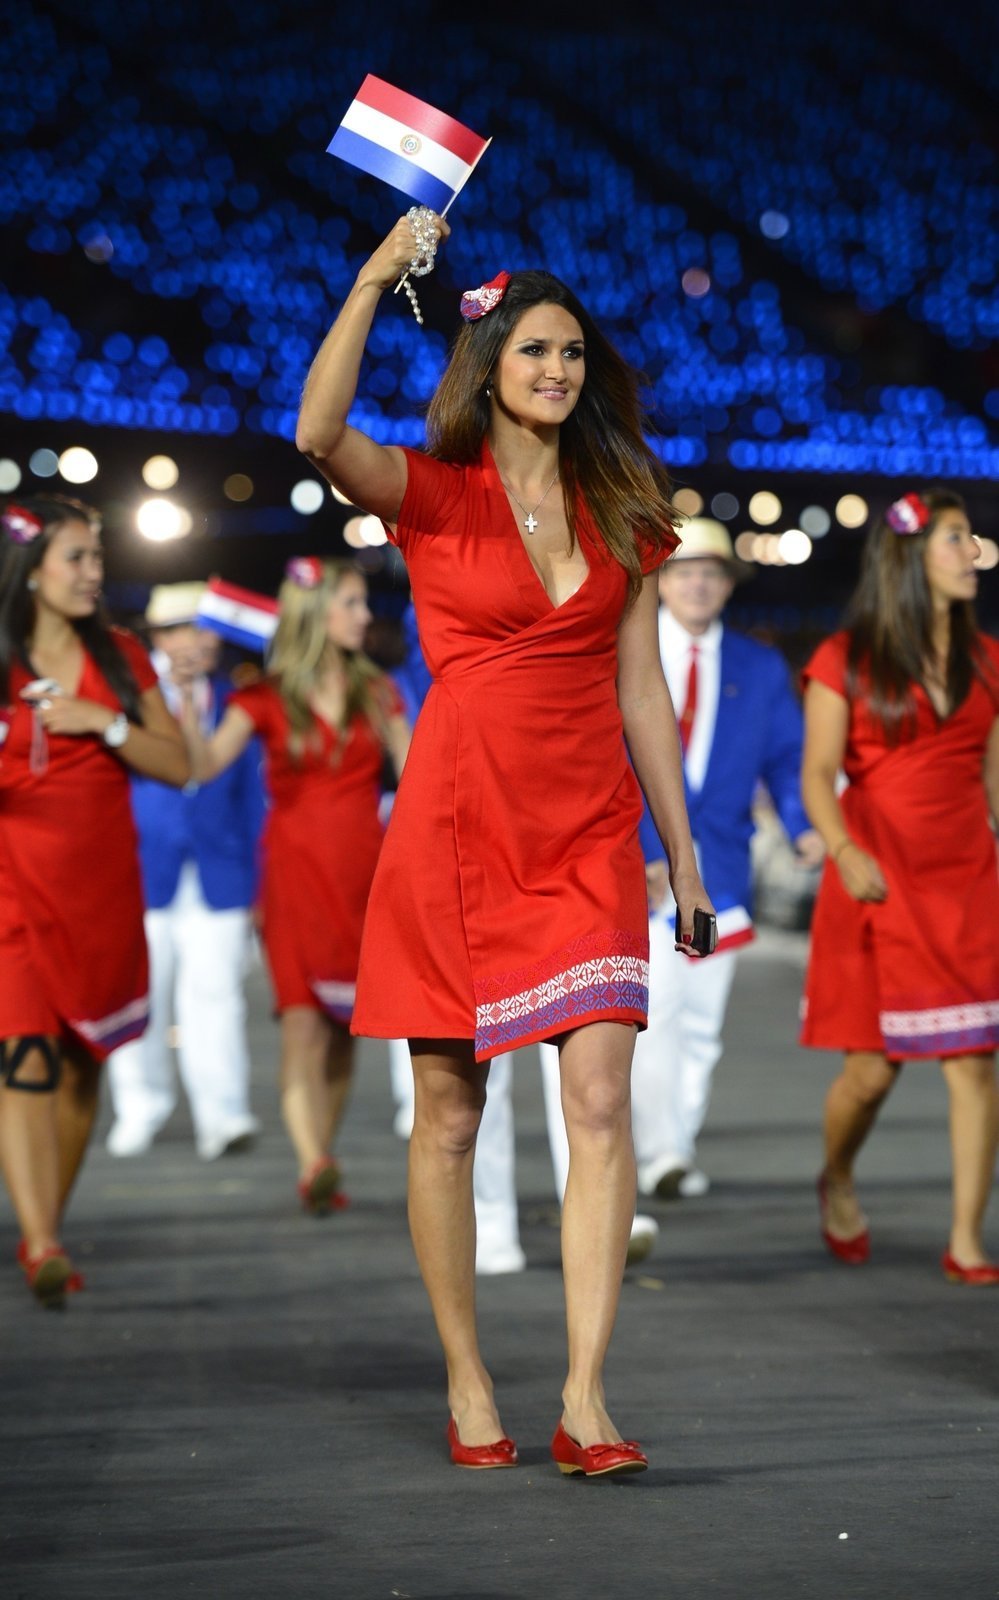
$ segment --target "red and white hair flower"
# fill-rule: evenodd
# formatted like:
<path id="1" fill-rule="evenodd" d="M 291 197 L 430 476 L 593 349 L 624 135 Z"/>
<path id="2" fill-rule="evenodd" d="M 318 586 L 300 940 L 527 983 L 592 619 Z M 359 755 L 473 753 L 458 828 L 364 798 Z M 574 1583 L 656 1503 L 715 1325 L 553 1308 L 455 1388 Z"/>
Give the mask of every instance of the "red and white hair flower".
<path id="1" fill-rule="evenodd" d="M 892 504 L 885 514 L 885 519 L 892 530 L 897 534 L 906 536 L 918 533 L 929 524 L 932 514 L 930 508 L 916 492 L 910 492 Z"/>
<path id="2" fill-rule="evenodd" d="M 511 274 L 501 270 L 494 279 L 474 290 L 467 291 L 462 294 L 460 305 L 460 314 L 467 321 L 477 320 L 491 311 L 502 301 L 511 278 Z"/>
<path id="3" fill-rule="evenodd" d="M 323 580 L 323 562 L 317 557 L 297 557 L 288 561 L 285 570 L 285 578 L 300 588 L 310 590 L 317 588 Z"/>
<path id="4" fill-rule="evenodd" d="M 44 531 L 44 522 L 35 513 L 17 504 L 9 504 L 0 516 L 0 522 L 5 532 L 12 541 L 20 545 L 29 545 Z"/>

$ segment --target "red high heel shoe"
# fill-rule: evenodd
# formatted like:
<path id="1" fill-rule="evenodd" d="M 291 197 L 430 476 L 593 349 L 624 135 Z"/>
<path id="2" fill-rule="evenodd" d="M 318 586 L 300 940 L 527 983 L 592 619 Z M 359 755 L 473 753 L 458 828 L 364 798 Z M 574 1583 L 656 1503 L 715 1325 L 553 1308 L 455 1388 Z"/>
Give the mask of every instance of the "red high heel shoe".
<path id="1" fill-rule="evenodd" d="M 945 1276 L 949 1282 L 975 1286 L 990 1286 L 999 1285 L 999 1264 L 987 1263 L 970 1266 L 962 1266 L 948 1250 L 942 1255 L 941 1265 Z"/>
<path id="2" fill-rule="evenodd" d="M 817 1187 L 820 1211 L 820 1226 L 821 1236 L 826 1247 L 832 1255 L 842 1262 L 849 1265 L 859 1265 L 868 1261 L 870 1254 L 870 1234 L 867 1228 L 848 1238 L 843 1238 L 832 1234 L 826 1227 L 826 1210 L 828 1202 L 826 1177 L 823 1172 L 817 1180 Z"/>
<path id="3" fill-rule="evenodd" d="M 464 1446 L 459 1439 L 454 1416 L 449 1419 L 446 1435 L 453 1464 L 464 1468 L 477 1469 L 487 1469 L 513 1467 L 518 1464 L 518 1454 L 514 1442 L 506 1436 L 485 1446 Z"/>
<path id="4" fill-rule="evenodd" d="M 340 1166 L 328 1155 L 317 1159 L 297 1185 L 298 1194 L 304 1209 L 314 1215 L 325 1215 L 331 1210 L 345 1208 L 349 1203 L 346 1196 L 338 1194 L 341 1178 Z"/>
<path id="5" fill-rule="evenodd" d="M 640 1472 L 647 1469 L 649 1461 L 635 1441 L 626 1441 L 583 1447 L 569 1436 L 560 1421 L 551 1443 L 551 1453 L 561 1472 L 565 1475 L 581 1474 L 587 1477 L 617 1475 Z"/>
<path id="6" fill-rule="evenodd" d="M 74 1268 L 66 1282 L 64 1292 L 69 1295 L 85 1290 L 85 1277 Z M 28 1255 L 26 1243 L 22 1238 L 17 1245 L 16 1254 L 16 1260 L 18 1265 L 27 1272 Z"/>

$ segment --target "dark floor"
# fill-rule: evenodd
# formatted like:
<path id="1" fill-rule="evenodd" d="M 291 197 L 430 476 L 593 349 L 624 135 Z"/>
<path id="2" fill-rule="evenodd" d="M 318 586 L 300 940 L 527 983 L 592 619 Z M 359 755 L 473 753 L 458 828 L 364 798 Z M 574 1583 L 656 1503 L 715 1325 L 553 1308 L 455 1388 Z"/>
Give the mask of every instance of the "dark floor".
<path id="1" fill-rule="evenodd" d="M 875 1239 L 871 1265 L 849 1270 L 826 1260 L 817 1238 L 813 1190 L 820 1100 L 833 1063 L 793 1046 L 801 951 L 795 936 L 772 935 L 742 960 L 703 1158 L 715 1184 L 708 1198 L 658 1208 L 663 1229 L 654 1257 L 628 1277 L 608 1373 L 611 1406 L 623 1429 L 649 1449 L 651 1471 L 620 1483 L 561 1479 L 546 1452 L 559 1409 L 563 1340 L 558 1251 L 535 1056 L 519 1057 L 516 1090 L 526 1273 L 479 1283 L 483 1343 L 523 1465 L 513 1473 L 461 1473 L 448 1464 L 441 1359 L 409 1247 L 404 1216 L 404 1148 L 392 1134 L 385 1048 L 365 1043 L 343 1153 L 354 1208 L 322 1222 L 300 1215 L 272 1085 L 275 1036 L 259 976 L 252 981 L 256 1103 L 267 1129 L 255 1151 L 207 1166 L 197 1161 L 180 1111 L 149 1157 L 117 1163 L 95 1144 L 65 1234 L 89 1281 L 64 1314 L 44 1313 L 30 1300 L 11 1261 L 16 1235 L 5 1200 L 0 1207 L 0 1584 L 3 1600 L 331 1597 L 335 1600 L 546 1600 L 643 1595 L 674 1599 L 999 1597 L 999 1294 L 947 1286 L 937 1267 L 949 1210 L 945 1105 L 936 1068 L 909 1069 L 861 1167 Z"/>

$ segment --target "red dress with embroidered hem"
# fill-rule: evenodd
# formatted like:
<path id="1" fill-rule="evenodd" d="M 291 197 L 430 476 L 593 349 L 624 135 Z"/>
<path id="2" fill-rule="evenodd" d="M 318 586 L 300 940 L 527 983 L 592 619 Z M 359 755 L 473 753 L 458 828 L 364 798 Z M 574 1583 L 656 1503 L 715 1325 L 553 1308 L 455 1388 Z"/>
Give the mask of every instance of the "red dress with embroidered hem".
<path id="1" fill-rule="evenodd" d="M 131 813 L 128 768 L 97 736 L 39 735 L 32 771 L 33 710 L 19 696 L 31 678 L 19 662 L 11 669 L 10 704 L 0 712 L 0 808 L 0 1039 L 38 1033 L 77 1039 L 98 1059 L 144 1031 L 148 1020 L 148 973 L 137 837 Z M 158 682 L 147 653 L 134 636 L 114 628 L 115 641 L 129 663 L 141 694 Z M 86 655 L 76 695 L 120 712 L 122 706 L 90 656 Z"/>
<path id="2" fill-rule="evenodd" d="M 840 799 L 849 836 L 878 861 L 889 889 L 883 904 L 861 903 L 848 896 L 833 862 L 826 863 L 815 908 L 800 1041 L 812 1047 L 881 1052 L 896 1060 L 991 1052 L 999 1043 L 999 874 L 983 781 L 983 755 L 999 709 L 999 643 L 982 635 L 983 654 L 994 675 L 988 686 L 977 676 L 966 700 L 950 717 L 940 719 L 923 689 L 916 689 L 916 735 L 892 748 L 862 698 L 850 698 L 846 684 L 848 635 L 841 631 L 820 646 L 805 669 L 805 680 L 819 681 L 849 700 L 850 716 L 844 767 L 850 785 Z"/>
<path id="3" fill-rule="evenodd" d="M 296 1005 L 320 1009 L 339 1022 L 351 1021 L 364 914 L 384 832 L 378 815 L 383 748 L 368 718 L 357 714 L 345 734 L 316 718 L 317 743 L 310 743 L 296 761 L 289 750 L 289 719 L 280 693 L 272 682 L 264 681 L 235 693 L 229 702 L 250 716 L 265 748 L 267 789 L 272 802 L 264 828 L 261 898 L 263 942 L 279 1012 Z M 384 680 L 386 715 L 399 715 L 403 706 L 394 688 Z"/>
<path id="4" fill-rule="evenodd" d="M 626 755 L 616 691 L 617 632 L 627 597 L 627 574 L 607 551 L 584 507 L 577 530 L 590 572 L 573 595 L 557 607 L 551 602 L 529 556 L 487 446 L 477 464 L 456 468 L 407 449 L 408 487 L 392 538 L 406 558 L 422 645 L 434 682 L 421 712 L 372 889 L 362 947 L 354 1032 L 379 1037 L 473 1038 L 477 1060 L 599 1020 L 647 1025 L 648 914 L 643 857 L 639 842 L 640 791 Z"/>

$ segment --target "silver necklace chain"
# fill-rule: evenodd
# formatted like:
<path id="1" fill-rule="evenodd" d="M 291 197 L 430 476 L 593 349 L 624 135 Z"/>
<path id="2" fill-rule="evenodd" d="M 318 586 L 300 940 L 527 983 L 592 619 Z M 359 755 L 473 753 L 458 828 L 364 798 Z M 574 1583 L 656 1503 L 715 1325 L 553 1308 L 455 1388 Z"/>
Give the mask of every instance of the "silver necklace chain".
<path id="1" fill-rule="evenodd" d="M 504 487 L 525 514 L 523 525 L 530 536 L 534 534 L 538 524 L 535 514 L 544 502 L 559 476 L 559 472 L 557 468 L 555 474 L 537 503 L 530 511 L 522 503 L 517 495 L 501 476 L 501 481 Z"/>

